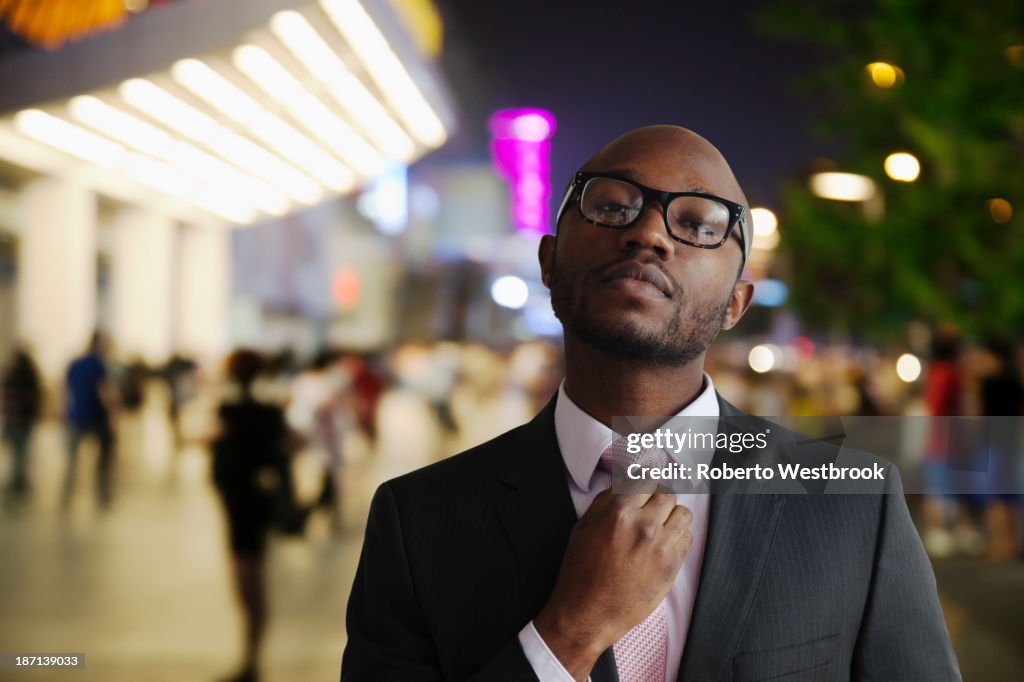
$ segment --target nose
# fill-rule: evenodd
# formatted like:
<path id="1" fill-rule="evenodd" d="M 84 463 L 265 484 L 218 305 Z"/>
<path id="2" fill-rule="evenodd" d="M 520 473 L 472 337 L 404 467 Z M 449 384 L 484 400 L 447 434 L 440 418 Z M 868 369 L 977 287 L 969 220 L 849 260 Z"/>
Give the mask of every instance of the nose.
<path id="1" fill-rule="evenodd" d="M 622 230 L 619 239 L 621 249 L 628 252 L 636 250 L 647 249 L 652 251 L 662 260 L 669 260 L 674 253 L 675 243 L 670 237 L 665 223 L 661 206 L 657 203 L 652 203 L 644 206 L 640 216 L 630 227 Z"/>

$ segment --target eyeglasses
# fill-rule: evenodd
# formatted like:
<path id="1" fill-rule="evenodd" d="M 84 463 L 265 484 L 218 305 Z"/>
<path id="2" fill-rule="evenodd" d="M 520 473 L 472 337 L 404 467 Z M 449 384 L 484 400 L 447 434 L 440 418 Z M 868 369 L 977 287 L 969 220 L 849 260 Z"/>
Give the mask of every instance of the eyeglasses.
<path id="1" fill-rule="evenodd" d="M 588 172 L 577 172 L 569 186 L 557 214 L 559 221 L 571 201 L 575 199 L 580 215 L 585 221 L 600 227 L 614 229 L 627 229 L 635 223 L 652 202 L 658 202 L 669 236 L 674 240 L 693 247 L 709 249 L 719 248 L 724 244 L 738 223 L 742 223 L 744 211 L 743 205 L 710 194 L 697 192 L 669 192 L 653 189 L 631 180 L 607 174 Z M 737 236 L 743 244 L 742 229 Z"/>

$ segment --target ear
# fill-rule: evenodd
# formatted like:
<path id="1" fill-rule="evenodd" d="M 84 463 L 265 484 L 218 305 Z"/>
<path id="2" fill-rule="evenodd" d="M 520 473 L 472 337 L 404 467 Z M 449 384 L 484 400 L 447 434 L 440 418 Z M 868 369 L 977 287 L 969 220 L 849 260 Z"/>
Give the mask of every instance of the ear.
<path id="1" fill-rule="evenodd" d="M 538 249 L 538 256 L 543 284 L 550 289 L 551 274 L 554 266 L 556 238 L 550 234 L 546 234 L 541 237 Z"/>
<path id="2" fill-rule="evenodd" d="M 734 286 L 731 297 L 722 326 L 722 330 L 728 330 L 733 328 L 739 321 L 748 308 L 752 300 L 754 289 L 754 283 L 748 280 L 737 280 Z"/>

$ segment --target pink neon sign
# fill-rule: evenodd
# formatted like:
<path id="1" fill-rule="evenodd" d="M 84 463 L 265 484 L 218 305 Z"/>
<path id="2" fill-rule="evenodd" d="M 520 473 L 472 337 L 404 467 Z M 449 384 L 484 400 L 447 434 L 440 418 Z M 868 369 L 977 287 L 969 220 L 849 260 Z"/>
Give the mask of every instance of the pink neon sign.
<path id="1" fill-rule="evenodd" d="M 492 155 L 495 173 L 509 184 L 512 202 L 511 209 L 512 222 L 517 230 L 541 233 L 549 231 L 550 163 L 550 139 L 556 128 L 555 116 L 546 110 L 534 108 L 504 109 L 494 113 L 489 122 L 492 135 Z"/>

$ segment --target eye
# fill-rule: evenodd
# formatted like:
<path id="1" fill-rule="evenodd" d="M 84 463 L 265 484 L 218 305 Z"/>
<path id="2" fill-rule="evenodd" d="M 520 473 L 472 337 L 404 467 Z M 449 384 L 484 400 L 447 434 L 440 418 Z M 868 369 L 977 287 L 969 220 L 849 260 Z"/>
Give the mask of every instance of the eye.
<path id="1" fill-rule="evenodd" d="M 681 223 L 674 221 L 671 232 L 675 235 L 684 240 L 695 244 L 704 245 L 714 245 L 721 241 L 721 231 L 717 229 L 712 225 L 699 221 L 686 221 Z"/>
<path id="2" fill-rule="evenodd" d="M 693 243 L 703 245 L 713 245 L 721 241 L 729 225 L 729 213 L 724 205 L 715 200 L 699 196 L 683 196 L 675 199 L 669 207 L 670 229 L 676 236 Z"/>
<path id="3" fill-rule="evenodd" d="M 613 178 L 593 178 L 585 187 L 580 206 L 585 217 L 590 220 L 607 226 L 625 226 L 635 220 L 643 204 L 642 197 L 638 189 L 629 184 Z"/>
<path id="4" fill-rule="evenodd" d="M 612 202 L 608 202 L 594 207 L 595 214 L 601 222 L 611 222 L 617 224 L 628 223 L 634 210 L 629 206 Z"/>

